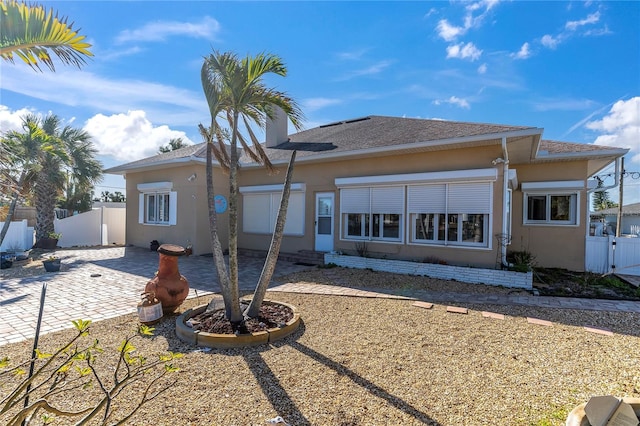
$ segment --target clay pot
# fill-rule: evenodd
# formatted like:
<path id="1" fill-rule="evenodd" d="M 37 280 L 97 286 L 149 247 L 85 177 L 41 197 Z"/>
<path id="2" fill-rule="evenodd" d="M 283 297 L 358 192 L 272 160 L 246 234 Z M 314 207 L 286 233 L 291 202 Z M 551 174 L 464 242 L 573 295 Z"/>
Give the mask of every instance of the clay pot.
<path id="1" fill-rule="evenodd" d="M 187 297 L 189 290 L 188 280 L 179 273 L 178 264 L 178 257 L 185 255 L 185 249 L 180 246 L 169 244 L 163 244 L 158 248 L 159 258 L 159 267 L 156 276 L 145 285 L 145 292 L 152 292 L 161 303 L 163 312 L 165 315 L 173 313 L 183 302 Z"/>

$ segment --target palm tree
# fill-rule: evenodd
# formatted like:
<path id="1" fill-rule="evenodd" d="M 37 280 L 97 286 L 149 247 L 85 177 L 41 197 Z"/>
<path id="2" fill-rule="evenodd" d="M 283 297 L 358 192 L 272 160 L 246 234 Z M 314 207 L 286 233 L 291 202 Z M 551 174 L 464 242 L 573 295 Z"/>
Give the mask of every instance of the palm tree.
<path id="1" fill-rule="evenodd" d="M 53 8 L 47 12 L 43 6 L 35 4 L 31 5 L 13 0 L 0 0 L 0 15 L 2 23 L 0 27 L 0 57 L 8 62 L 14 63 L 14 54 L 28 64 L 32 69 L 40 71 L 40 62 L 46 65 L 52 72 L 56 70 L 50 52 L 54 53 L 64 64 L 76 65 L 79 69 L 85 62 L 85 57 L 94 56 L 88 49 L 92 46 L 84 41 L 87 36 L 79 35 L 73 28 L 73 23 L 67 24 L 67 17 L 58 18 L 57 14 L 53 16 Z"/>
<path id="2" fill-rule="evenodd" d="M 189 145 L 190 144 L 185 143 L 182 138 L 172 138 L 167 145 L 161 146 L 160 146 L 158 154 L 159 153 L 166 153 L 185 147 Z"/>
<path id="3" fill-rule="evenodd" d="M 287 68 L 278 56 L 262 53 L 252 57 L 239 58 L 236 54 L 230 52 L 222 53 L 216 51 L 205 58 L 201 71 L 201 81 L 212 119 L 209 128 L 200 125 L 200 131 L 207 144 L 207 190 L 211 240 L 215 263 L 224 301 L 227 318 L 234 324 L 242 323 L 244 316 L 255 317 L 261 304 L 276 261 L 283 232 L 289 189 L 295 156 L 294 151 L 288 168 L 278 222 L 282 226 L 276 226 L 268 255 L 251 304 L 243 314 L 239 302 L 237 242 L 238 210 L 238 141 L 253 160 L 264 165 L 272 172 L 273 167 L 251 128 L 251 124 L 264 128 L 267 118 L 273 119 L 279 107 L 297 129 L 301 128 L 302 113 L 294 100 L 282 92 L 266 87 L 262 79 L 268 74 L 286 76 Z M 217 218 L 214 206 L 212 159 L 214 155 L 220 164 L 229 173 L 229 273 L 226 268 L 217 232 Z M 228 147 L 224 142 L 224 128 L 218 123 L 218 119 L 226 120 L 231 134 Z M 251 143 L 238 131 L 241 119 Z"/>
<path id="4" fill-rule="evenodd" d="M 59 142 L 62 153 L 45 152 L 41 159 L 42 163 L 42 170 L 38 175 L 34 186 L 35 192 L 36 218 L 36 240 L 48 237 L 49 234 L 54 232 L 54 212 L 57 198 L 62 192 L 67 184 L 67 175 L 79 192 L 88 192 L 93 185 L 101 180 L 102 174 L 102 164 L 94 158 L 98 151 L 92 145 L 91 137 L 86 131 L 68 126 L 61 128 L 61 119 L 55 115 L 48 115 L 42 122 L 42 128 L 46 135 Z"/>
<path id="5" fill-rule="evenodd" d="M 4 134 L 1 140 L 4 154 L 2 159 L 6 162 L 5 177 L 11 190 L 11 204 L 0 235 L 0 245 L 4 240 L 14 213 L 18 199 L 23 194 L 33 185 L 43 165 L 42 160 L 47 151 L 52 155 L 63 155 L 64 151 L 61 148 L 59 141 L 47 135 L 41 127 L 37 116 L 30 114 L 23 118 L 22 128 L 23 132 L 11 131 Z"/>

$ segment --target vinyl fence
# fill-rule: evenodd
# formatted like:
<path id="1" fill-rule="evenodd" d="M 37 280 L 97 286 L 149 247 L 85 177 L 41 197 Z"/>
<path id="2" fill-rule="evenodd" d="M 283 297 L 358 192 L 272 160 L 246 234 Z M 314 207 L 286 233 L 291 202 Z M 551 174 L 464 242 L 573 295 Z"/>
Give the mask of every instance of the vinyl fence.
<path id="1" fill-rule="evenodd" d="M 28 220 L 25 219 L 20 221 L 12 221 L 9 226 L 8 231 L 0 247 L 0 251 L 4 252 L 9 251 L 13 252 L 16 251 L 25 251 L 31 249 L 35 241 L 35 232 L 34 228 L 28 226 Z M 0 227 L 3 225 L 1 222 Z"/>
<path id="2" fill-rule="evenodd" d="M 614 272 L 629 275 L 636 275 L 640 276 L 640 238 L 617 238 L 613 236 L 593 237 L 589 236 L 586 242 L 586 254 L 585 265 L 587 270 L 592 272 L 605 274 Z"/>
<path id="3" fill-rule="evenodd" d="M 91 246 L 95 246 L 117 244 L 125 244 L 126 209 L 120 208 L 113 208 L 101 207 L 91 211 L 54 221 L 55 232 L 62 234 L 58 242 L 58 247 Z"/>

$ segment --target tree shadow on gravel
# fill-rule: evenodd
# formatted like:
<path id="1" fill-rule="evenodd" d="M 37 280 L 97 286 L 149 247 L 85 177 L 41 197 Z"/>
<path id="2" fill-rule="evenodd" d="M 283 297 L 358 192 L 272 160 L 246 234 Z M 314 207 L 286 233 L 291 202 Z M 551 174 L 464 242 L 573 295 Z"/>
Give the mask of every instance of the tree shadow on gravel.
<path id="1" fill-rule="evenodd" d="M 375 396 L 386 401 L 390 405 L 403 412 L 411 416 L 422 423 L 433 426 L 440 426 L 440 423 L 430 417 L 430 416 L 398 397 L 389 393 L 384 389 L 338 362 L 326 356 L 303 344 L 298 342 L 298 337 L 304 333 L 304 325 L 301 321 L 300 329 L 291 336 L 278 342 L 274 342 L 272 346 L 276 347 L 283 346 L 289 346 L 295 349 L 301 353 L 330 368 L 338 374 L 349 378 L 353 383 L 362 387 Z M 262 387 L 262 382 L 251 363 L 247 360 L 248 364 L 258 379 Z M 270 387 L 271 383 L 263 387 L 265 394 L 270 395 L 267 391 Z M 306 423 L 298 423 L 295 421 L 289 423 L 297 425 Z M 257 368 L 257 372 L 262 373 L 261 369 Z M 285 420 L 290 421 L 286 417 Z"/>

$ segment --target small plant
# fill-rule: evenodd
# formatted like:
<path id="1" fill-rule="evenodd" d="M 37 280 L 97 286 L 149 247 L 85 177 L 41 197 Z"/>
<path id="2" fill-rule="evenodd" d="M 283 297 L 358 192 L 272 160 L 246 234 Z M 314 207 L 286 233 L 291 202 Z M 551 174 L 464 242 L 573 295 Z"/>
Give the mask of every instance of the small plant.
<path id="1" fill-rule="evenodd" d="M 53 256 L 49 256 L 43 260 L 46 261 L 51 261 L 49 262 L 55 261 L 60 259 L 59 257 L 55 256 L 51 255 Z"/>
<path id="2" fill-rule="evenodd" d="M 510 268 L 514 271 L 519 272 L 531 272 L 536 263 L 535 260 L 535 256 L 529 251 L 524 250 L 522 251 L 512 251 L 507 254 L 507 261 L 514 265 Z"/>
<path id="3" fill-rule="evenodd" d="M 168 374 L 179 370 L 170 362 L 183 355 L 170 352 L 158 355 L 157 359 L 151 360 L 137 353 L 132 343 L 135 338 L 153 335 L 153 328 L 143 325 L 138 328 L 137 332 L 125 338 L 118 348 L 116 359 L 108 374 L 100 373 L 96 367 L 96 358 L 105 351 L 99 344 L 98 339 L 88 342 L 90 321 L 76 320 L 73 324 L 77 332 L 68 343 L 51 354 L 36 349 L 36 358 L 11 367 L 9 358 L 0 358 L 0 382 L 5 382 L 4 378 L 11 375 L 24 378 L 6 395 L 0 397 L 0 415 L 9 415 L 11 425 L 28 424 L 38 416 L 43 423 L 50 423 L 56 417 L 77 418 L 76 424 L 85 424 L 92 420 L 98 420 L 100 424 L 124 424 L 142 406 L 170 388 L 176 381 L 168 383 L 161 379 Z M 86 396 L 86 408 L 75 411 L 66 411 L 55 403 L 62 396 L 81 392 L 94 386 L 99 391 L 96 399 Z M 134 388 L 140 393 L 132 410 L 127 413 L 122 413 L 122 418 L 117 421 L 114 417 L 114 399 L 126 394 L 122 392 L 125 388 Z M 25 370 L 31 362 L 37 365 L 32 374 L 28 376 Z M 132 397 L 130 392 L 127 397 Z"/>
<path id="4" fill-rule="evenodd" d="M 357 242 L 355 243 L 355 247 L 356 251 L 360 257 L 369 257 L 368 245 L 367 242 L 362 241 L 364 242 Z"/>
<path id="5" fill-rule="evenodd" d="M 61 233 L 51 232 L 48 234 L 48 238 L 52 239 L 56 239 L 59 240 L 62 236 L 62 234 Z"/>

